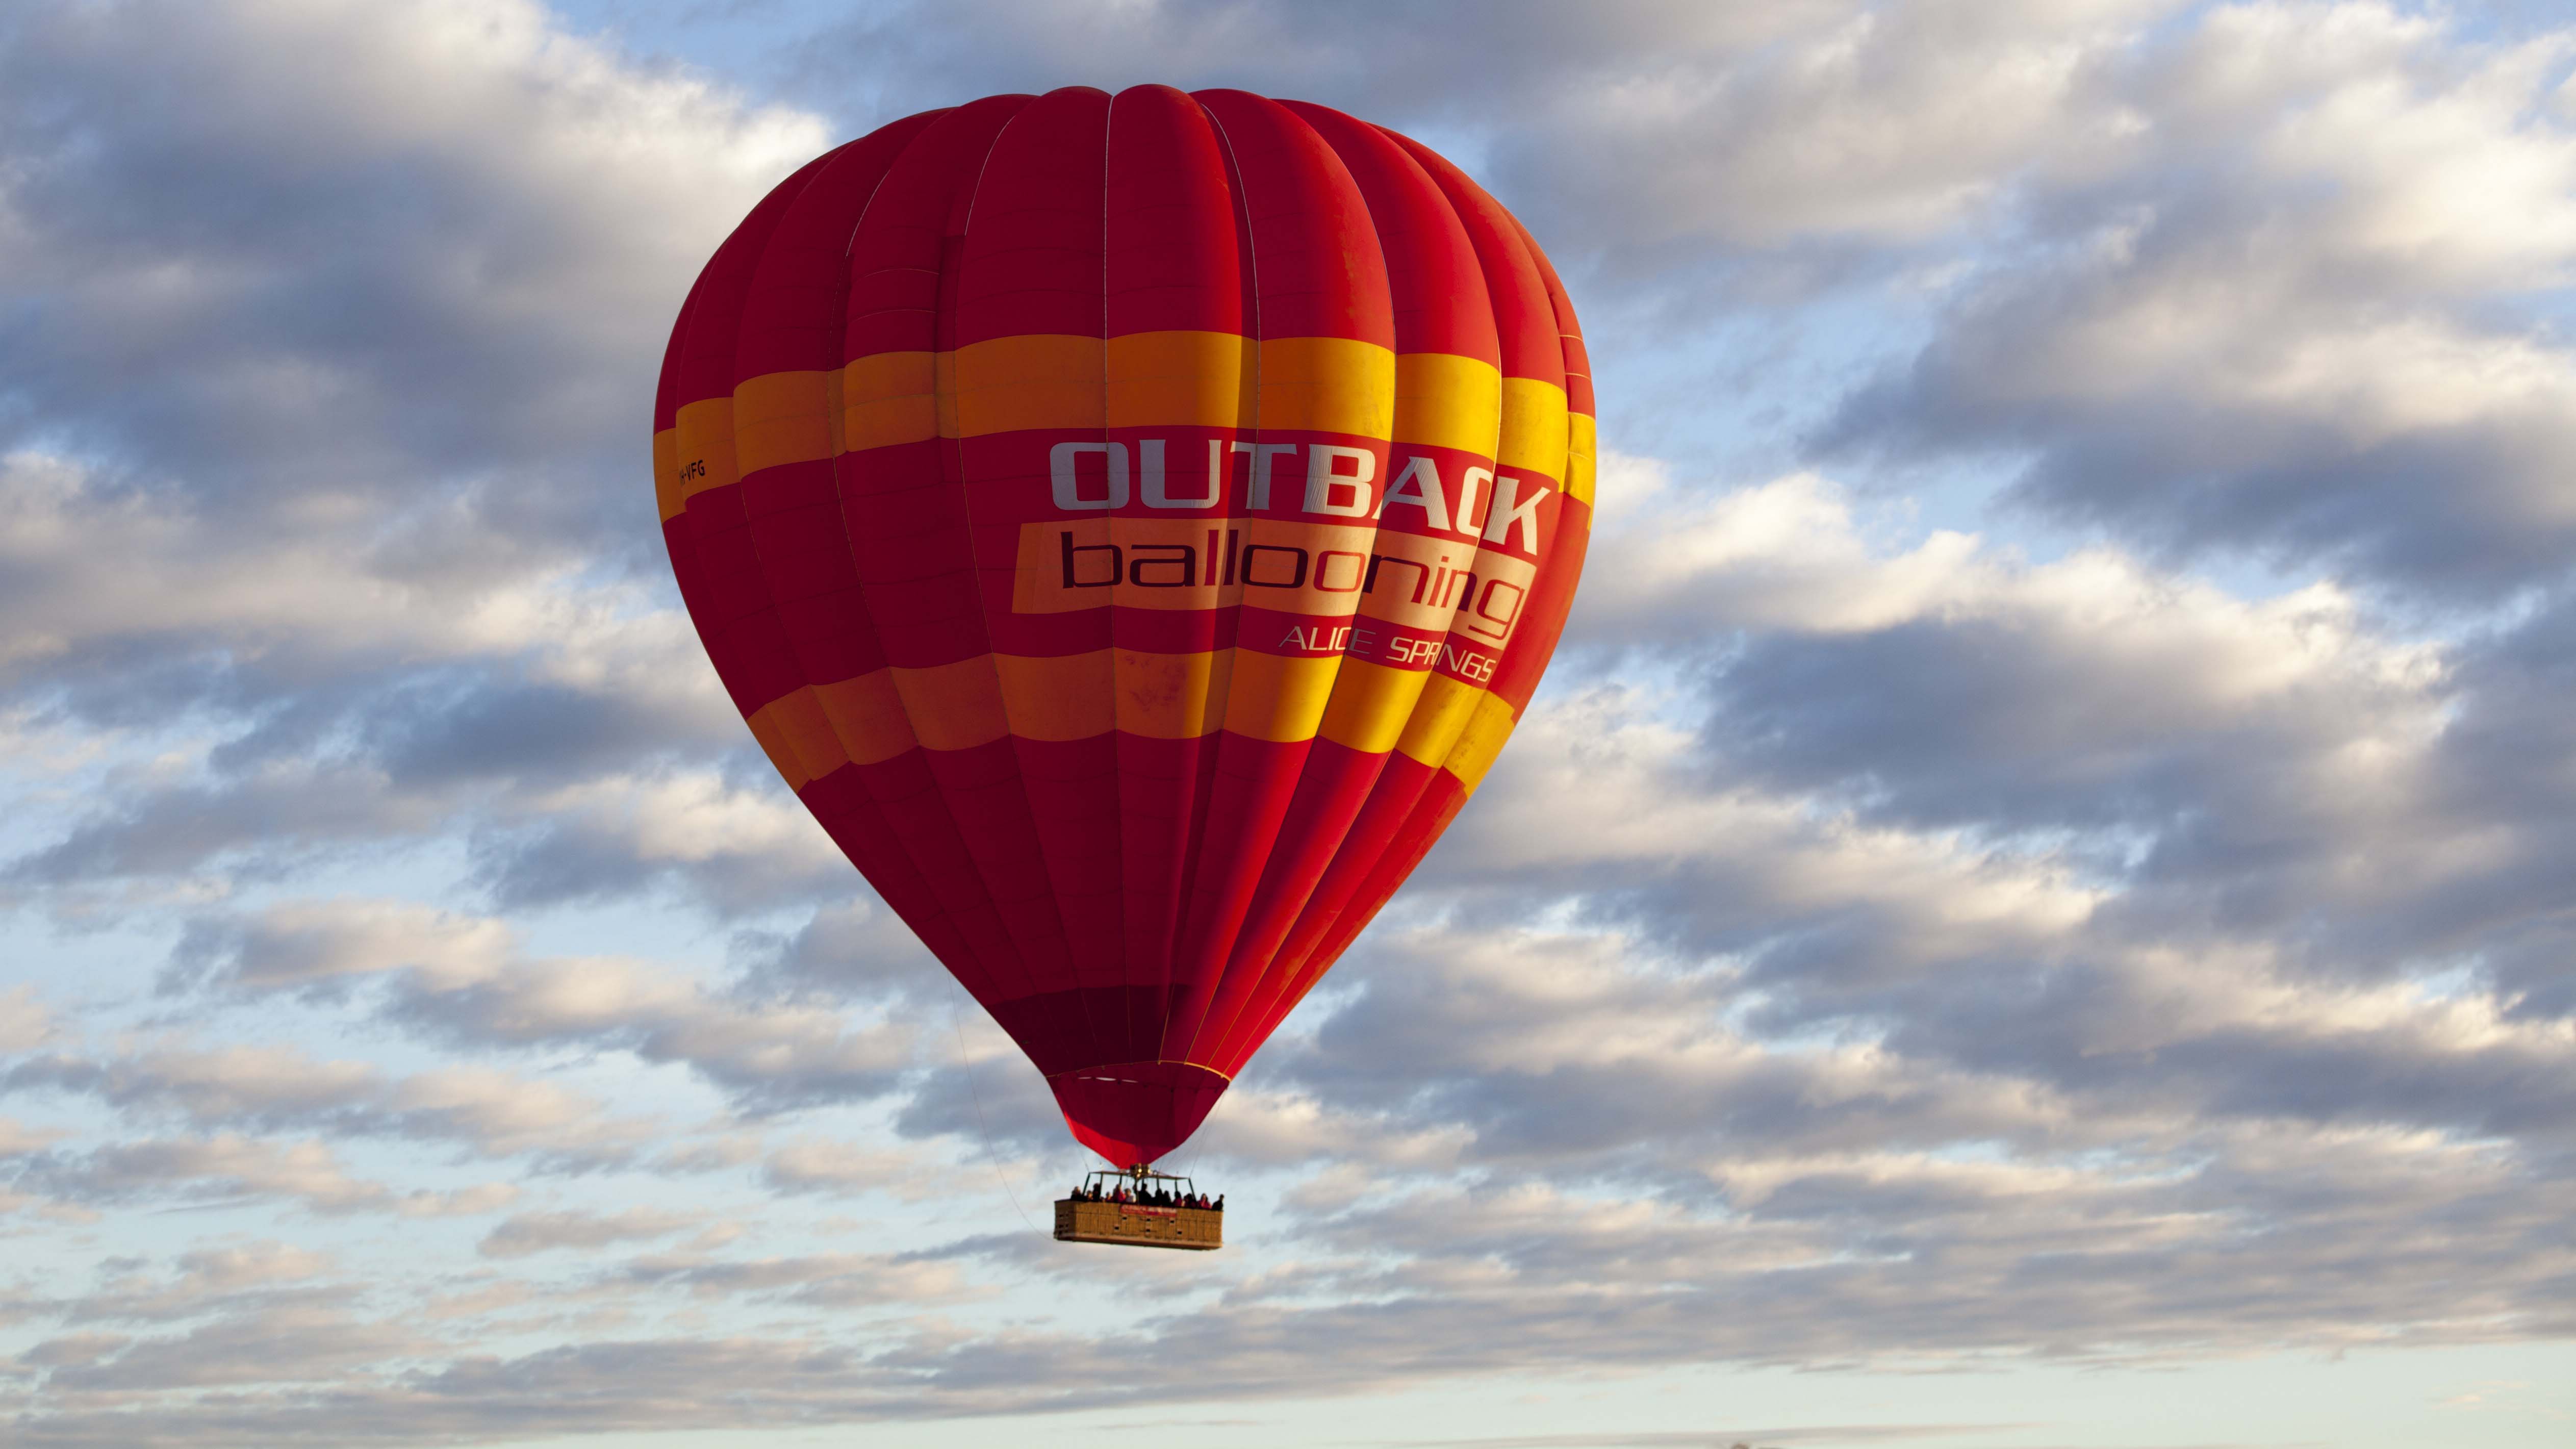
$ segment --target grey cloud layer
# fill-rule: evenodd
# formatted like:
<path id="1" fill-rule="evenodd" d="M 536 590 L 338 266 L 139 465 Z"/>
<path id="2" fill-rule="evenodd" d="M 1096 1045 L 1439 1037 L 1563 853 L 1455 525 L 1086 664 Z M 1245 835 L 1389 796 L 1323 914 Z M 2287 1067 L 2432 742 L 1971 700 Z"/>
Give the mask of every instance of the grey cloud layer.
<path id="1" fill-rule="evenodd" d="M 1159 79 L 1308 95 L 1425 132 L 1487 174 L 1577 272 L 1604 366 L 1681 397 L 1711 338 L 1905 317 L 1762 441 L 1810 469 L 1721 489 L 1695 464 L 1613 456 L 1592 572 L 1552 691 L 1412 890 L 1227 1098 L 1189 1164 L 1244 1179 L 1230 1253 L 1182 1265 L 1056 1251 L 1005 1200 L 1077 1169 L 1043 1086 L 888 918 L 747 747 L 661 582 L 643 499 L 642 395 L 687 271 L 765 183 L 829 139 L 821 124 L 548 32 L 532 6 L 41 6 L 0 23 L 0 769 L 19 798 L 0 871 L 12 931 L 113 923 L 151 938 L 114 978 L 0 992 L 0 1230 L 56 1251 L 0 1293 L 0 1411 L 29 1445 L 364 1444 L 778 1425 L 1399 1386 L 1464 1373 L 2056 1353 L 2117 1363 L 2253 1348 L 2576 1334 L 2576 974 L 2569 973 L 2576 600 L 2562 585 L 2567 356 L 2552 324 L 2571 251 L 2563 37 L 2521 49 L 2370 5 L 1922 4 L 1356 6 L 962 4 L 830 23 L 787 93 L 885 113 L 1018 86 Z M 2039 557 L 1886 507 L 1931 461 L 1982 475 L 2031 517 L 2076 524 Z M 673 958 L 560 944 L 572 903 L 667 928 Z M 2254 598 L 2180 568 L 2252 551 L 2315 583 Z M 1059 1305 L 1104 1290 L 1148 1306 L 1107 1336 Z M 1613 397 L 1609 443 L 1693 425 Z"/>

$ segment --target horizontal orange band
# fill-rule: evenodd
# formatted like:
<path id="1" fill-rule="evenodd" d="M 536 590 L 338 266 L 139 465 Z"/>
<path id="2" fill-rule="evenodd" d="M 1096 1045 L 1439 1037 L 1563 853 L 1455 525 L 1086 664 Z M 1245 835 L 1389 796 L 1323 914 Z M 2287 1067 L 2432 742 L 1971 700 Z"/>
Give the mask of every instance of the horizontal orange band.
<path id="1" fill-rule="evenodd" d="M 1397 385 L 1393 441 L 1453 449 L 1488 458 L 1493 455 L 1501 429 L 1504 381 L 1497 367 L 1477 359 L 1447 353 L 1409 353 L 1396 357 Z"/>
<path id="2" fill-rule="evenodd" d="M 1010 732 L 996 657 L 988 654 L 936 667 L 891 669 L 895 687 L 915 735 L 926 748 L 950 751 L 968 749 L 1000 739 Z"/>
<path id="3" fill-rule="evenodd" d="M 1099 434 L 1107 425 L 1108 352 L 1101 338 L 1060 335 L 1032 335 L 990 339 L 955 351 L 953 388 L 955 436 L 970 437 L 1025 430 L 1071 430 Z"/>
<path id="4" fill-rule="evenodd" d="M 1109 338 L 1044 333 L 993 339 L 947 353 L 889 352 L 856 359 L 839 371 L 841 447 L 850 450 L 1013 431 L 1206 426 L 1330 432 L 1455 448 L 1486 456 L 1498 441 L 1524 437 L 1542 453 L 1565 409 L 1563 389 L 1535 379 L 1507 379 L 1482 360 L 1444 353 L 1395 354 L 1372 343 L 1323 336 L 1253 340 L 1234 333 L 1174 330 Z M 1556 476 L 1559 459 L 1532 455 L 1514 464 Z"/>
<path id="5" fill-rule="evenodd" d="M 1578 500 L 1592 500 L 1595 423 L 1588 415 L 1569 414 L 1563 388 L 1537 379 L 1506 378 L 1481 360 L 1446 353 L 1393 354 L 1373 344 L 1325 336 L 1252 341 L 1230 332 L 1164 331 L 1101 339 L 1049 334 L 992 339 L 951 353 L 875 353 L 835 371 L 785 371 L 746 379 L 731 396 L 684 404 L 668 445 L 656 434 L 656 505 L 667 520 L 691 497 L 763 468 L 895 444 L 1016 431 L 1207 426 L 1325 432 L 1458 449 L 1557 480 Z"/>
<path id="6" fill-rule="evenodd" d="M 1232 733 L 1275 742 L 1302 742 L 1316 737 L 1343 657 L 1340 653 L 1311 656 L 1283 656 L 1236 649 L 1223 724 Z"/>
<path id="7" fill-rule="evenodd" d="M 1261 372 L 1252 339 L 1234 333 L 1175 330 L 1124 335 L 1107 341 L 1106 421 L 1111 428 L 1150 428 L 1185 423 L 1229 428 L 1261 415 L 1257 383 Z"/>
<path id="8" fill-rule="evenodd" d="M 717 397 L 687 404 L 677 410 L 675 459 L 678 495 L 684 508 L 688 499 L 711 489 L 733 485 L 738 480 L 731 397 Z"/>
<path id="9" fill-rule="evenodd" d="M 817 699 L 849 758 L 859 764 L 873 764 L 897 757 L 920 744 L 889 669 L 880 669 L 864 675 L 812 687 Z"/>
<path id="10" fill-rule="evenodd" d="M 1230 649 L 1186 654 L 1149 653 L 1122 649 L 1114 651 L 1116 727 L 1131 734 L 1164 739 L 1198 738 L 1219 729 L 1224 722 L 1236 652 Z"/>
<path id="11" fill-rule="evenodd" d="M 1011 732 L 1021 737 L 1049 741 L 1070 741 L 1095 737 L 1117 728 L 1117 703 L 1114 691 L 1116 668 L 1111 649 L 1066 656 L 1031 656 L 993 655 Z"/>
<path id="12" fill-rule="evenodd" d="M 872 354 L 849 363 L 841 371 L 842 447 L 852 451 L 954 435 L 953 416 L 942 421 L 941 398 L 954 398 L 954 387 L 940 387 L 940 354 L 923 351 Z"/>
<path id="13" fill-rule="evenodd" d="M 1569 439 L 1563 486 L 1566 497 L 1589 506 L 1594 502 L 1597 461 L 1596 420 L 1590 414 L 1569 414 Z"/>
<path id="14" fill-rule="evenodd" d="M 1395 748 L 1424 765 L 1438 767 L 1446 761 L 1480 699 L 1487 695 L 1485 690 L 1447 675 L 1432 674 L 1417 705 L 1406 721 Z"/>
<path id="15" fill-rule="evenodd" d="M 660 518 L 665 522 L 679 515 L 686 508 L 680 490 L 677 428 L 658 429 L 653 436 L 653 460 L 656 500 Z"/>
<path id="16" fill-rule="evenodd" d="M 1333 432 L 1372 438 L 1392 436 L 1397 385 L 1396 354 L 1374 344 L 1340 338 L 1304 337 L 1264 340 L 1259 347 L 1258 422 L 1263 429 Z"/>
<path id="17" fill-rule="evenodd" d="M 754 737 L 794 789 L 847 763 L 875 764 L 917 747 L 948 751 L 976 748 L 1010 736 L 1051 742 L 1089 739 L 1117 730 L 1150 738 L 1191 739 L 1222 731 L 1286 744 L 1321 737 L 1369 754 L 1400 748 L 1415 758 L 1456 769 L 1482 749 L 1476 721 L 1500 701 L 1444 675 L 1404 670 L 1339 655 L 1274 655 L 1241 648 L 1176 655 L 1108 648 L 1069 656 L 985 655 L 930 668 L 886 668 L 824 685 L 801 687 L 747 717 Z"/>
<path id="18" fill-rule="evenodd" d="M 1515 711 L 1506 700 L 1489 692 L 1479 691 L 1481 697 L 1444 766 L 1471 793 L 1478 787 L 1508 739 L 1516 723 Z"/>
<path id="19" fill-rule="evenodd" d="M 1376 754 L 1392 751 L 1417 708 L 1432 674 L 1426 670 L 1400 669 L 1371 661 L 1344 657 L 1318 730 L 1319 736 L 1363 753 Z"/>
<path id="20" fill-rule="evenodd" d="M 1521 378 L 1503 379 L 1500 440 L 1495 454 L 1498 468 L 1528 470 L 1561 482 L 1566 471 L 1569 435 L 1567 398 L 1563 389 L 1551 383 Z"/>
<path id="21" fill-rule="evenodd" d="M 839 371 L 782 371 L 749 379 L 738 386 L 732 398 L 738 474 L 746 477 L 764 468 L 797 462 L 829 459 L 836 454 L 837 398 L 843 380 Z"/>
<path id="22" fill-rule="evenodd" d="M 789 743 L 778 723 L 779 705 L 785 701 L 773 701 L 745 718 L 756 741 L 792 790 L 800 790 L 816 775 L 800 755 Z"/>

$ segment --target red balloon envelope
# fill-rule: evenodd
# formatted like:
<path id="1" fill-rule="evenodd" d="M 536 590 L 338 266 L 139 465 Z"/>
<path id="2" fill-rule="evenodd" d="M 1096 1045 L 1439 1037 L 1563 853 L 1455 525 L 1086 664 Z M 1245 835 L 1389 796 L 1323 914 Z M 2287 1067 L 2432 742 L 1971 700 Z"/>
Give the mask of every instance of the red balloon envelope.
<path id="1" fill-rule="evenodd" d="M 1325 108 L 1232 92 L 1151 88 L 999 96 L 900 120 L 807 164 L 761 201 L 705 266 L 671 335 L 655 417 L 656 491 L 677 583 L 722 681 L 776 767 L 864 876 L 1046 1074 L 1075 1136 L 1119 1166 L 1150 1162 L 1189 1137 L 1246 1060 L 1377 912 L 1472 793 L 1526 705 L 1559 637 L 1588 538 L 1594 470 L 1591 385 L 1575 316 L 1553 270 L 1520 224 L 1462 172 L 1416 142 Z"/>

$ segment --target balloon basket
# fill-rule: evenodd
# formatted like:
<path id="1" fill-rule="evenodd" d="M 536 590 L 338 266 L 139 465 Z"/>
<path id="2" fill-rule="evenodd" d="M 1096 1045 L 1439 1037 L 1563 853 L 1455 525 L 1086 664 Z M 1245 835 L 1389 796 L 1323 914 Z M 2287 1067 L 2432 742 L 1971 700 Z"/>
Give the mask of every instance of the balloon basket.
<path id="1" fill-rule="evenodd" d="M 1184 1200 L 1200 1201 L 1190 1178 L 1137 1169 L 1122 1173 L 1093 1171 L 1075 1195 L 1055 1201 L 1055 1238 L 1059 1241 L 1210 1252 L 1222 1246 L 1223 1210 L 1184 1204 Z"/>

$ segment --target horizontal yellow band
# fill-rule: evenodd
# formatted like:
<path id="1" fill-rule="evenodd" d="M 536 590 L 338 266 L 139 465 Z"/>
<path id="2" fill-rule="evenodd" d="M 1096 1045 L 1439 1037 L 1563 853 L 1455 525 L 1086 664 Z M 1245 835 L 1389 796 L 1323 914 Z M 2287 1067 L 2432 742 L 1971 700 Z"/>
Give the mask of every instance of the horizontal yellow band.
<path id="1" fill-rule="evenodd" d="M 1478 788 L 1514 728 L 1516 716 L 1510 704 L 1499 696 L 1480 691 L 1482 696 L 1444 766 L 1458 778 L 1469 794 Z"/>
<path id="2" fill-rule="evenodd" d="M 1562 483 L 1568 455 L 1568 406 L 1563 389 L 1551 383 L 1523 378 L 1503 379 L 1500 438 L 1496 453 L 1497 467 L 1506 470 L 1530 470 Z"/>
<path id="3" fill-rule="evenodd" d="M 682 406 L 677 413 L 675 458 L 679 496 L 684 507 L 687 499 L 709 490 L 732 485 L 738 478 L 732 417 L 732 400 L 729 396 L 701 400 Z"/>
<path id="4" fill-rule="evenodd" d="M 1428 679 L 1416 708 L 1408 718 L 1395 748 L 1424 765 L 1437 767 L 1444 763 L 1486 690 L 1434 672 Z"/>
<path id="5" fill-rule="evenodd" d="M 757 741 L 794 789 L 847 763 L 878 764 L 918 746 L 949 751 L 977 748 L 1008 736 L 1049 741 L 1088 740 L 1116 730 L 1151 738 L 1191 740 L 1220 730 L 1281 743 L 1323 737 L 1370 754 L 1398 747 L 1424 759 L 1431 745 L 1418 734 L 1438 734 L 1440 757 L 1448 755 L 1485 692 L 1441 676 L 1332 655 L 1278 656 L 1237 648 L 1176 655 L 1109 648 L 1065 657 L 986 655 L 931 668 L 890 668 L 793 692 L 755 711 L 747 720 Z"/>
<path id="6" fill-rule="evenodd" d="M 1090 739 L 1116 728 L 1116 703 L 1113 691 L 1114 667 L 1112 651 L 1104 649 L 1066 657 L 993 655 L 1011 732 L 1023 738 L 1051 741 Z"/>
<path id="7" fill-rule="evenodd" d="M 1372 438 L 1388 438 L 1392 431 L 1396 385 L 1395 355 L 1388 349 L 1360 341 L 1326 337 L 1267 339 L 1259 345 L 1258 423 L 1263 429 L 1334 432 Z"/>
<path id="8" fill-rule="evenodd" d="M 950 353 L 894 352 L 861 357 L 840 370 L 840 447 L 850 450 L 1013 431 L 1195 426 L 1331 432 L 1456 448 L 1481 455 L 1512 432 L 1516 405 L 1529 446 L 1540 451 L 1561 427 L 1564 391 L 1543 381 L 1503 378 L 1488 362 L 1440 352 L 1397 355 L 1375 344 L 1329 336 L 1252 340 L 1233 333 L 1175 330 L 1102 339 L 1057 333 L 991 339 Z M 1558 462 L 1524 460 L 1521 464 L 1554 475 Z M 766 380 L 745 382 L 737 397 Z"/>
<path id="9" fill-rule="evenodd" d="M 1344 659 L 1342 655 L 1280 656 L 1239 649 L 1233 651 L 1233 664 L 1223 723 L 1228 732 L 1275 742 L 1295 742 L 1314 739 L 1333 689 L 1335 676 Z"/>
<path id="10" fill-rule="evenodd" d="M 738 472 L 745 477 L 764 468 L 798 462 L 826 460 L 834 456 L 835 422 L 831 394 L 841 384 L 838 370 L 777 372 L 751 378 L 739 385 L 732 398 Z"/>
<path id="11" fill-rule="evenodd" d="M 930 749 L 954 751 L 973 748 L 1004 737 L 1010 730 L 995 656 L 983 655 L 946 665 L 923 668 L 895 668 L 891 672 L 906 715 L 921 744 Z"/>
<path id="12" fill-rule="evenodd" d="M 810 687 L 797 690 L 763 710 L 773 713 L 777 728 L 789 748 L 795 753 L 810 778 L 820 778 L 851 759 L 817 691 Z"/>
<path id="13" fill-rule="evenodd" d="M 656 500 L 660 518 L 665 522 L 679 515 L 686 506 L 680 491 L 677 430 L 673 427 L 657 430 L 653 437 L 653 459 Z"/>
<path id="14" fill-rule="evenodd" d="M 815 776 L 788 741 L 778 721 L 782 700 L 762 707 L 745 718 L 756 741 L 792 790 L 800 790 Z"/>
<path id="15" fill-rule="evenodd" d="M 1397 356 L 1397 394 L 1393 441 L 1449 448 L 1480 456 L 1492 456 L 1500 431 L 1504 379 L 1497 368 L 1478 359 L 1447 353 L 1411 353 Z"/>
<path id="16" fill-rule="evenodd" d="M 955 436 L 969 437 L 1025 430 L 1072 430 L 1099 434 L 1107 425 L 1107 345 L 1098 337 L 1037 334 L 993 339 L 957 349 L 954 358 L 954 386 L 955 410 Z"/>
<path id="17" fill-rule="evenodd" d="M 1236 651 L 1230 649 L 1184 654 L 1151 653 L 1121 649 L 1114 650 L 1116 727 L 1131 734 L 1162 739 L 1197 738 L 1217 730 L 1224 722 Z"/>
<path id="18" fill-rule="evenodd" d="M 683 405 L 668 467 L 656 456 L 657 499 L 666 519 L 696 493 L 729 484 L 757 469 L 894 444 L 1013 431 L 1206 426 L 1330 432 L 1494 454 L 1499 465 L 1557 477 L 1571 471 L 1564 389 L 1536 379 L 1506 378 L 1481 360 L 1441 352 L 1396 355 L 1371 343 L 1323 336 L 1252 341 L 1231 332 L 1164 331 L 1108 339 L 1042 334 L 995 339 L 949 353 L 874 353 L 835 371 L 787 371 L 746 379 L 730 396 Z"/>
<path id="19" fill-rule="evenodd" d="M 942 435 L 938 358 L 931 351 L 879 353 L 857 359 L 841 369 L 843 447 L 853 451 L 931 439 Z"/>
<path id="20" fill-rule="evenodd" d="M 1400 669 L 1366 660 L 1344 658 L 1318 731 L 1319 736 L 1364 753 L 1383 753 L 1393 749 L 1418 706 L 1431 675 L 1428 671 Z"/>
<path id="21" fill-rule="evenodd" d="M 1597 463 L 1597 423 L 1592 415 L 1576 413 L 1569 415 L 1569 442 L 1564 484 L 1565 496 L 1591 506 L 1594 500 Z"/>
<path id="22" fill-rule="evenodd" d="M 889 669 L 879 669 L 863 675 L 814 687 L 817 698 L 849 758 L 860 764 L 873 764 L 897 757 L 920 744 Z"/>
<path id="23" fill-rule="evenodd" d="M 1175 330 L 1124 335 L 1107 341 L 1107 423 L 1112 428 L 1145 428 L 1186 424 L 1234 428 L 1258 416 L 1258 364 L 1251 339 L 1229 332 Z"/>

